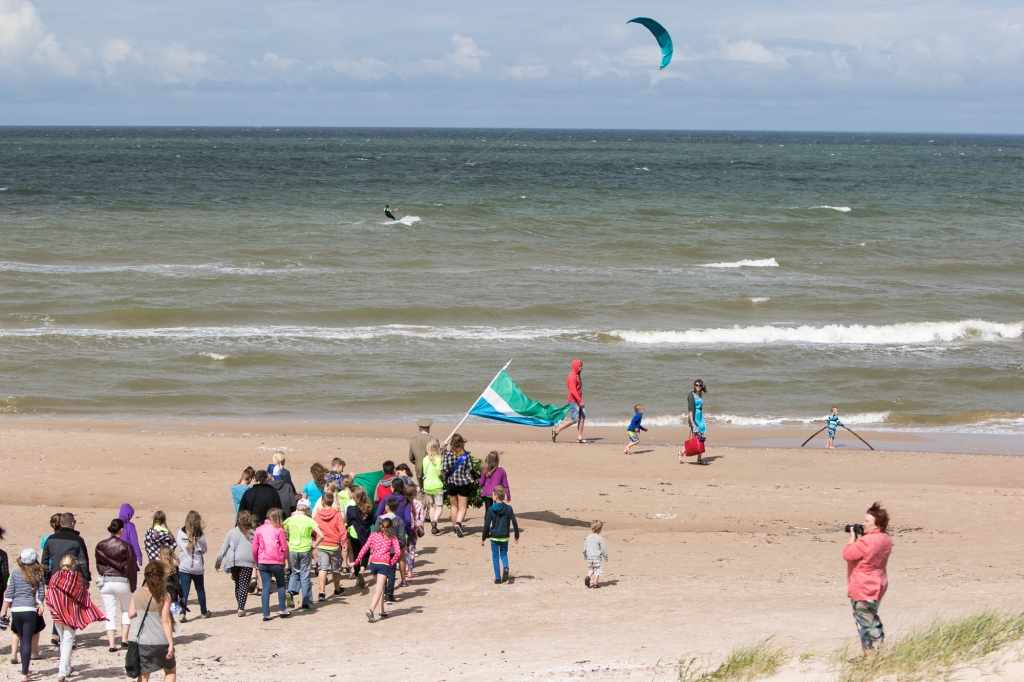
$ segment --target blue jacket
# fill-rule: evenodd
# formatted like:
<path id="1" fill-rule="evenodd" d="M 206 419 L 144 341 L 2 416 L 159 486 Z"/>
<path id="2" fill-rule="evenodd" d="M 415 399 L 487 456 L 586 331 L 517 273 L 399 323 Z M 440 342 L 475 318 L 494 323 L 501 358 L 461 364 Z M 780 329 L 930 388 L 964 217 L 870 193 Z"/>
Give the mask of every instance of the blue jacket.
<path id="1" fill-rule="evenodd" d="M 518 540 L 520 536 L 518 524 L 513 510 L 510 505 L 503 502 L 496 502 L 486 511 L 482 540 L 489 537 L 506 539 L 510 537 L 510 525 L 514 530 L 514 537 Z"/>

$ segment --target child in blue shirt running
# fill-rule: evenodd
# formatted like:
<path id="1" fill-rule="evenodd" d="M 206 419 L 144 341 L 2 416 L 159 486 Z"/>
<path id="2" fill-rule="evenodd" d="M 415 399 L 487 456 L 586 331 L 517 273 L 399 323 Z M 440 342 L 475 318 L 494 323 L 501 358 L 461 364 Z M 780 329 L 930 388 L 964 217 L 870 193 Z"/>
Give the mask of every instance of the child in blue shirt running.
<path id="1" fill-rule="evenodd" d="M 624 450 L 624 454 L 631 455 L 631 448 L 639 443 L 639 431 L 648 431 L 641 423 L 644 411 L 643 405 L 637 404 L 634 408 L 635 413 L 627 429 L 627 433 L 629 441 Z"/>
<path id="2" fill-rule="evenodd" d="M 833 406 L 830 413 L 827 418 L 828 438 L 826 449 L 834 449 L 833 443 L 836 433 L 836 428 L 839 426 L 844 426 L 839 418 L 839 409 L 837 406 Z"/>

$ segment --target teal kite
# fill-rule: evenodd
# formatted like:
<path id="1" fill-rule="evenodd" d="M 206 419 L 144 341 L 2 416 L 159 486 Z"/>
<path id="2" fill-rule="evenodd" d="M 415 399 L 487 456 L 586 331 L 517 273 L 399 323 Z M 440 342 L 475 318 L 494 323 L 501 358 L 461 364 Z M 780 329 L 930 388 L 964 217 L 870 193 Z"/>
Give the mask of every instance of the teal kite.
<path id="1" fill-rule="evenodd" d="M 662 59 L 660 69 L 664 69 L 671 61 L 673 53 L 673 45 L 672 40 L 667 30 L 659 23 L 652 19 L 644 17 L 638 17 L 630 20 L 626 23 L 637 23 L 647 27 L 657 40 L 661 49 Z"/>

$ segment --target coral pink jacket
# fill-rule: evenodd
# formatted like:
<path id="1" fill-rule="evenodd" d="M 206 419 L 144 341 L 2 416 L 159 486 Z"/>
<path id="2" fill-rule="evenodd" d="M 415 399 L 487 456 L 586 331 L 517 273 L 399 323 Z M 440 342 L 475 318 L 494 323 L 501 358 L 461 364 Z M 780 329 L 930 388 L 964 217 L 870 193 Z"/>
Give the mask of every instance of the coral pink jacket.
<path id="1" fill-rule="evenodd" d="M 842 553 L 843 558 L 848 564 L 848 598 L 856 600 L 880 600 L 884 595 L 888 586 L 886 567 L 892 548 L 891 536 L 879 530 L 874 530 L 863 536 L 854 543 L 845 546 Z"/>

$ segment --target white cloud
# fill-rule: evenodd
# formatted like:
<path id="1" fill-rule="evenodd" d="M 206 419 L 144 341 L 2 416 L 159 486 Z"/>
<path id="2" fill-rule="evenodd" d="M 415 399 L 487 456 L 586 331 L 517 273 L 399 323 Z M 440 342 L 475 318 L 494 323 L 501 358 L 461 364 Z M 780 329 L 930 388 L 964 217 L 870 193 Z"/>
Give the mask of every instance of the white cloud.
<path id="1" fill-rule="evenodd" d="M 585 79 L 599 78 L 610 74 L 625 78 L 631 72 L 622 65 L 622 57 L 610 57 L 606 52 L 585 49 L 573 60 L 573 64 L 583 72 Z"/>
<path id="2" fill-rule="evenodd" d="M 298 59 L 282 57 L 273 52 L 266 52 L 261 61 L 251 60 L 250 64 L 256 66 L 262 66 L 277 71 L 283 72 L 287 71 L 293 66 L 302 63 Z"/>
<path id="3" fill-rule="evenodd" d="M 40 70 L 61 76 L 73 76 L 78 68 L 64 50 L 53 32 L 47 30 L 34 4 L 28 0 L 0 0 L 0 67 L 3 76 L 26 77 L 36 70 Z"/>
<path id="4" fill-rule="evenodd" d="M 391 71 L 390 66 L 384 62 L 368 56 L 358 60 L 334 58 L 320 62 L 319 66 L 332 69 L 338 73 L 345 75 L 357 80 L 370 81 L 382 79 Z"/>
<path id="5" fill-rule="evenodd" d="M 515 79 L 527 81 L 546 77 L 549 73 L 547 66 L 535 65 L 514 65 L 507 69 L 508 74 Z"/>
<path id="6" fill-rule="evenodd" d="M 99 51 L 100 59 L 104 66 L 108 74 L 112 73 L 120 64 L 131 63 L 141 64 L 144 60 L 143 54 L 125 39 L 109 39 L 102 46 Z"/>
<path id="7" fill-rule="evenodd" d="M 210 61 L 210 57 L 206 52 L 195 50 L 190 50 L 180 42 L 174 42 L 159 51 L 158 61 L 160 76 L 165 83 L 193 83 L 207 76 L 202 67 Z"/>
<path id="8" fill-rule="evenodd" d="M 458 32 L 452 36 L 451 41 L 455 48 L 454 52 L 445 53 L 445 60 L 448 64 L 467 69 L 474 72 L 478 72 L 482 69 L 481 59 L 490 56 L 490 53 L 483 50 L 478 47 L 473 38 L 461 36 Z"/>
<path id="9" fill-rule="evenodd" d="M 711 52 L 711 57 L 727 61 L 744 62 L 766 64 L 786 64 L 786 58 L 767 48 L 761 43 L 748 39 L 743 39 L 735 41 L 729 41 L 725 39 L 721 39 L 717 50 Z"/>

